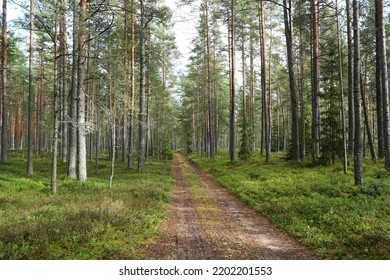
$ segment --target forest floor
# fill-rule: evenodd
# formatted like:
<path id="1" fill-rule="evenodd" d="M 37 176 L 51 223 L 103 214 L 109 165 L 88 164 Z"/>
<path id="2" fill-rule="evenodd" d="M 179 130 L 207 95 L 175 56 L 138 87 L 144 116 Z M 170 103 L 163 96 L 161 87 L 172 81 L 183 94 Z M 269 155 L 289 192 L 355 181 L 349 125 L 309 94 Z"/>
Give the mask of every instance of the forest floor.
<path id="1" fill-rule="evenodd" d="M 174 154 L 174 188 L 171 203 L 170 216 L 162 226 L 160 237 L 152 240 L 146 249 L 146 258 L 157 259 L 316 259 L 319 257 L 307 249 L 296 240 L 280 229 L 269 222 L 267 218 L 252 210 L 239 199 L 232 195 L 221 186 L 208 174 L 194 165 L 189 159 L 180 154 Z"/>

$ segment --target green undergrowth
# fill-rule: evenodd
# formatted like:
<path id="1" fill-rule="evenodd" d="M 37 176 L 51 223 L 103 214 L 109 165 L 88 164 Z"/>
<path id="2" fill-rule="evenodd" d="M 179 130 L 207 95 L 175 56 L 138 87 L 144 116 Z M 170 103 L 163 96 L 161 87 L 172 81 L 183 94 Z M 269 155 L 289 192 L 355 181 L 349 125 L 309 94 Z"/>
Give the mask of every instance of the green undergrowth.
<path id="1" fill-rule="evenodd" d="M 167 215 L 167 205 L 170 200 L 172 184 L 172 167 L 170 162 L 148 162 L 145 167 L 145 172 L 141 174 L 129 170 L 120 163 L 116 163 L 116 170 L 112 189 L 108 189 L 110 169 L 110 161 L 100 159 L 100 168 L 98 174 L 94 171 L 94 162 L 89 163 L 89 177 L 87 182 L 81 183 L 65 176 L 65 166 L 61 163 L 59 167 L 58 192 L 56 196 L 50 193 L 50 158 L 34 158 L 34 176 L 26 175 L 26 161 L 18 156 L 10 159 L 8 163 L 0 165 L 0 259 L 136 259 L 141 258 L 142 243 L 157 234 L 160 223 Z"/>
<path id="2" fill-rule="evenodd" d="M 384 170 L 383 162 L 375 163 L 369 160 L 364 161 L 364 187 L 355 187 L 353 181 L 353 171 L 351 167 L 347 175 L 343 174 L 342 165 L 316 166 L 308 162 L 301 162 L 285 161 L 282 154 L 275 154 L 269 164 L 265 163 L 265 158 L 258 156 L 253 156 L 245 161 L 237 160 L 231 164 L 227 155 L 220 155 L 217 160 L 212 160 L 193 155 L 189 157 L 200 167 L 211 173 L 218 181 L 232 193 L 239 197 L 254 209 L 266 215 L 276 224 L 298 238 L 324 258 L 331 259 L 390 259 L 390 173 Z"/>

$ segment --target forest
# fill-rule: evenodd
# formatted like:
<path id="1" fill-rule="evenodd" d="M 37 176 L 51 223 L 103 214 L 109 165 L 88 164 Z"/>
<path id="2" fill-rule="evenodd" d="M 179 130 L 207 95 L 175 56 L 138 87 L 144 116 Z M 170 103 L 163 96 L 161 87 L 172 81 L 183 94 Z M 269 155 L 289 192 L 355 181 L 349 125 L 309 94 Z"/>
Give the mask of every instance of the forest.
<path id="1" fill-rule="evenodd" d="M 204 228 L 198 230 L 207 237 L 205 244 L 221 248 L 221 234 L 210 228 L 208 219 L 215 219 L 215 227 L 222 223 L 213 211 L 218 196 L 213 194 L 215 185 L 220 185 L 232 196 L 303 244 L 310 253 L 298 253 L 291 258 L 388 259 L 390 255 L 390 112 L 388 66 L 390 56 L 390 4 L 383 0 L 2 0 L 1 16 L 0 259 L 144 259 L 145 258 L 221 258 L 217 249 L 208 255 L 172 253 L 174 250 L 163 246 L 165 224 L 180 223 L 180 218 L 171 219 L 181 201 L 176 190 L 184 188 L 193 204 L 194 214 Z M 191 41 L 185 42 L 189 52 L 184 55 L 179 48 L 180 35 L 175 27 L 179 22 L 191 22 L 194 28 Z M 263 249 L 248 248 L 252 255 L 231 254 L 227 258 L 260 258 L 255 252 Z M 262 255 L 264 258 L 290 258 L 289 254 Z M 229 209 L 218 208 L 221 216 L 230 214 Z M 152 253 L 173 250 L 170 255 Z M 221 232 L 232 233 L 221 225 Z"/>

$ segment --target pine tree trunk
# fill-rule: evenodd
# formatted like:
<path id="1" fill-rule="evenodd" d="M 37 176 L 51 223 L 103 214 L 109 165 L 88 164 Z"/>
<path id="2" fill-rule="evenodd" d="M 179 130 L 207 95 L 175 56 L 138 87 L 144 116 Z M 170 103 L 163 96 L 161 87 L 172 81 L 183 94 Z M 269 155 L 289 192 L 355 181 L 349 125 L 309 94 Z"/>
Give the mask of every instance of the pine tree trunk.
<path id="1" fill-rule="evenodd" d="M 145 147 L 146 143 L 145 139 L 146 109 L 145 103 L 146 95 L 146 59 L 145 40 L 146 42 L 145 33 L 146 24 L 145 19 L 145 5 L 144 0 L 140 0 L 141 17 L 140 30 L 140 88 L 139 127 L 139 137 L 138 142 L 139 140 L 138 155 L 138 172 L 144 172 L 145 156 Z"/>
<path id="2" fill-rule="evenodd" d="M 318 0 L 311 0 L 312 24 L 313 50 L 312 90 L 312 154 L 312 161 L 316 161 L 318 159 L 320 151 L 319 141 L 320 135 L 320 116 L 319 103 L 320 83 L 320 79 L 319 46 L 319 37 L 318 14 Z"/>
<path id="3" fill-rule="evenodd" d="M 352 28 L 351 9 L 350 4 L 350 0 L 346 0 L 347 22 L 347 37 L 348 59 L 348 93 L 347 91 L 348 99 L 348 150 L 351 155 L 353 154 L 354 146 L 354 133 L 355 129 L 354 127 L 355 123 L 354 118 L 355 120 L 354 113 L 354 98 L 353 87 L 354 83 L 353 78 L 354 78 L 353 73 L 353 47 Z"/>
<path id="4" fill-rule="evenodd" d="M 210 43 L 209 20 L 209 0 L 205 0 L 205 16 L 206 38 L 206 52 L 207 60 L 206 58 L 207 68 L 207 94 L 208 102 L 207 106 L 208 110 L 208 134 L 210 158 L 214 159 L 215 157 L 215 153 L 214 149 L 215 147 L 214 143 L 213 128 L 212 107 L 212 103 L 211 80 L 211 71 L 210 58 L 211 60 L 210 53 Z"/>
<path id="5" fill-rule="evenodd" d="M 301 129 L 300 154 L 300 158 L 303 162 L 304 161 L 306 156 L 306 138 L 305 109 L 305 104 L 304 100 L 305 90 L 305 73 L 304 50 L 303 26 L 303 25 L 302 21 L 300 21 L 299 32 L 299 43 L 300 71 L 300 111 Z M 300 17 L 302 17 L 304 12 L 302 9 L 302 3 L 300 3 L 299 6 L 299 13 Z"/>
<path id="6" fill-rule="evenodd" d="M 125 83 L 123 99 L 122 120 L 122 128 L 123 126 L 122 135 L 122 162 L 125 163 L 126 161 L 126 154 L 128 146 L 127 139 L 127 115 L 129 104 L 128 105 L 129 100 L 128 91 L 129 91 L 128 68 L 128 0 L 124 0 L 124 50 L 123 52 L 124 78 Z"/>
<path id="7" fill-rule="evenodd" d="M 44 76 L 45 78 L 44 70 L 45 72 L 44 63 L 44 43 L 42 40 L 42 44 L 39 51 L 40 52 L 39 57 L 40 55 L 39 61 L 40 59 L 40 77 L 39 94 L 37 99 L 38 103 L 37 117 L 37 121 L 36 126 L 37 124 L 38 134 L 37 153 L 41 155 L 42 154 L 43 136 L 42 121 L 43 123 L 43 110 L 44 106 L 43 103 L 44 97 L 43 99 L 44 93 Z"/>
<path id="8" fill-rule="evenodd" d="M 380 18 L 379 11 L 380 13 L 379 6 L 380 4 L 379 0 L 375 0 L 375 19 L 376 37 L 375 46 L 376 68 L 375 78 L 376 94 L 376 107 L 378 135 L 378 157 L 383 159 L 385 155 L 384 152 L 384 129 L 383 122 L 384 118 L 383 111 L 383 103 L 382 86 L 381 79 L 382 81 L 381 65 L 381 61 L 380 46 L 381 42 L 380 37 L 381 36 L 380 31 Z"/>
<path id="9" fill-rule="evenodd" d="M 250 99 L 249 114 L 248 112 L 249 118 L 251 139 L 250 147 L 251 147 L 252 154 L 255 150 L 255 133 L 254 108 L 255 86 L 255 80 L 254 59 L 254 44 L 253 33 L 251 29 L 250 36 Z"/>
<path id="10" fill-rule="evenodd" d="M 235 133 L 236 128 L 235 121 L 235 19 L 235 0 L 231 0 L 231 26 L 230 30 L 231 34 L 230 40 L 231 46 L 230 45 L 231 57 L 231 72 L 230 77 L 231 81 L 230 96 L 230 115 L 229 119 L 230 125 L 229 149 L 230 161 L 234 161 L 236 157 L 236 153 Z"/>
<path id="11" fill-rule="evenodd" d="M 116 152 L 115 153 L 116 145 L 116 117 L 113 109 L 114 105 L 114 100 L 112 86 L 112 67 L 110 62 L 109 64 L 109 87 L 108 91 L 109 97 L 109 117 L 110 123 L 111 151 L 111 171 L 109 179 L 109 189 L 110 187 L 111 189 L 114 176 Z"/>
<path id="12" fill-rule="evenodd" d="M 69 146 L 68 173 L 68 177 L 75 179 L 77 178 L 77 127 L 78 129 L 77 123 L 78 83 L 78 61 L 79 63 L 78 55 L 79 57 L 78 50 L 78 22 L 79 22 L 77 17 L 78 11 L 78 0 L 73 0 L 73 38 L 72 77 L 71 103 L 70 106 L 70 125 L 69 142 Z"/>
<path id="13" fill-rule="evenodd" d="M 338 3 L 338 1 L 336 0 L 336 11 L 337 33 L 338 46 L 339 66 L 339 76 L 340 96 L 340 100 L 342 128 L 343 151 L 343 162 L 344 174 L 348 173 L 347 172 L 348 159 L 347 144 L 346 126 L 345 119 L 344 97 L 343 71 L 343 57 L 341 41 L 340 35 L 339 24 Z"/>
<path id="14" fill-rule="evenodd" d="M 60 30 L 60 59 L 61 73 L 60 77 L 61 93 L 61 146 L 62 154 L 61 152 L 62 161 L 65 162 L 67 161 L 68 153 L 68 103 L 67 68 L 67 43 L 66 20 L 66 1 L 62 0 L 61 7 Z"/>
<path id="15" fill-rule="evenodd" d="M 354 45 L 354 77 L 353 75 L 354 83 L 354 108 L 355 122 L 354 145 L 354 171 L 355 185 L 359 186 L 363 185 L 362 166 L 362 148 L 361 113 L 361 103 L 360 80 L 360 73 L 361 69 L 360 64 L 360 41 L 359 8 L 359 4 L 360 4 L 358 0 L 353 0 L 353 23 Z"/>
<path id="16" fill-rule="evenodd" d="M 54 75 L 53 92 L 54 97 L 53 104 L 54 102 L 53 123 L 53 137 L 52 156 L 51 189 L 52 193 L 56 195 L 57 189 L 57 162 L 58 152 L 59 130 L 58 116 L 59 114 L 59 96 L 57 88 L 57 83 L 58 85 L 57 78 L 58 80 L 57 73 L 58 69 L 57 48 L 57 19 L 55 20 L 54 43 Z"/>
<path id="17" fill-rule="evenodd" d="M 27 172 L 29 175 L 33 175 L 33 122 L 34 100 L 33 75 L 33 65 L 34 43 L 34 0 L 30 0 L 30 44 L 29 67 L 29 99 L 28 122 L 28 153 Z"/>
<path id="18" fill-rule="evenodd" d="M 1 143 L 1 162 L 6 162 L 8 157 L 8 103 L 7 80 L 7 0 L 3 0 L 2 26 L 2 40 L 1 44 L 2 48 L 1 54 L 2 62 L 1 60 L 2 68 L 2 110 L 2 120 Z"/>
<path id="19" fill-rule="evenodd" d="M 378 15 L 377 34 L 377 40 L 379 45 L 378 49 L 379 53 L 377 63 L 380 63 L 381 81 L 382 100 L 383 112 L 383 123 L 384 145 L 385 168 L 390 170 L 390 122 L 389 101 L 388 78 L 387 60 L 386 49 L 386 39 L 384 21 L 384 0 L 377 0 L 376 5 L 376 10 Z"/>
<path id="20" fill-rule="evenodd" d="M 264 35 L 265 31 L 264 24 L 265 26 L 264 17 L 264 0 L 260 0 L 259 3 L 259 15 L 260 37 L 260 46 L 261 68 L 261 81 L 262 103 L 263 129 L 263 137 L 266 156 L 266 162 L 270 162 L 270 145 L 269 128 L 270 128 L 269 124 L 270 120 L 269 119 L 267 95 L 266 74 L 265 46 L 265 37 Z"/>
<path id="21" fill-rule="evenodd" d="M 79 72 L 78 81 L 78 120 L 78 177 L 79 181 L 83 182 L 87 180 L 87 165 L 86 142 L 86 131 L 85 108 L 85 99 L 86 101 L 85 85 L 84 83 L 86 75 L 86 54 L 85 50 L 86 46 L 86 35 L 87 5 L 87 0 L 81 0 L 81 15 L 80 20 L 81 25 L 79 45 L 79 53 L 78 74 Z"/>
<path id="22" fill-rule="evenodd" d="M 132 169 L 133 161 L 134 139 L 134 117 L 135 113 L 134 109 L 135 101 L 135 17 L 134 0 L 131 0 L 131 41 L 130 64 L 130 100 L 131 103 L 130 108 L 130 118 L 129 137 L 128 142 L 129 140 L 128 149 L 128 167 Z"/>
<path id="23" fill-rule="evenodd" d="M 298 160 L 300 155 L 299 148 L 299 121 L 298 110 L 299 112 L 298 103 L 298 99 L 296 91 L 295 81 L 295 77 L 293 61 L 292 44 L 292 35 L 291 2 L 289 4 L 290 9 L 287 9 L 287 0 L 284 0 L 284 13 L 285 31 L 287 51 L 287 60 L 289 76 L 289 85 L 291 100 L 291 105 L 292 123 L 291 121 L 292 128 L 291 133 L 292 131 L 292 150 L 293 160 Z"/>

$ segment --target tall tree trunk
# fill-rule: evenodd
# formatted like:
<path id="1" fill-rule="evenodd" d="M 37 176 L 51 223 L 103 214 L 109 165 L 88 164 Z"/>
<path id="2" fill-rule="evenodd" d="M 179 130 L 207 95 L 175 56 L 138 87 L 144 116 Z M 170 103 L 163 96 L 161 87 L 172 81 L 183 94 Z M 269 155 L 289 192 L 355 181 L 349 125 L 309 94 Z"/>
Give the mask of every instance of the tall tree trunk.
<path id="1" fill-rule="evenodd" d="M 44 70 L 45 72 L 44 63 L 44 44 L 43 40 L 42 40 L 39 52 L 40 68 L 40 83 L 38 92 L 38 96 L 37 100 L 38 104 L 37 116 L 37 120 L 36 124 L 38 133 L 37 138 L 37 153 L 41 155 L 42 151 L 43 137 L 43 130 L 42 126 L 44 110 L 43 111 L 44 105 L 43 106 L 44 94 L 44 77 L 45 79 Z"/>
<path id="2" fill-rule="evenodd" d="M 355 185 L 361 186 L 363 184 L 362 167 L 362 144 L 361 121 L 361 103 L 360 80 L 360 72 L 361 68 L 360 61 L 360 19 L 359 6 L 360 4 L 358 0 L 353 0 L 353 23 L 354 45 L 354 85 L 354 108 L 355 122 L 354 145 L 354 171 Z"/>
<path id="3" fill-rule="evenodd" d="M 116 152 L 115 153 L 116 145 L 116 117 L 113 109 L 115 100 L 114 102 L 112 79 L 112 67 L 110 62 L 109 64 L 109 91 L 109 116 L 110 124 L 111 132 L 110 130 L 111 144 L 111 171 L 109 179 L 109 189 L 110 187 L 111 189 L 114 176 Z"/>
<path id="4" fill-rule="evenodd" d="M 1 61 L 2 67 L 2 109 L 2 121 L 1 142 L 1 162 L 6 162 L 8 157 L 8 103 L 7 80 L 7 0 L 3 0 L 2 26 L 2 49 L 1 53 L 2 63 Z"/>
<path id="5" fill-rule="evenodd" d="M 209 143 L 210 158 L 214 159 L 215 157 L 215 153 L 214 148 L 215 148 L 213 132 L 213 127 L 212 108 L 212 104 L 211 81 L 211 71 L 210 58 L 211 60 L 210 51 L 210 45 L 209 22 L 209 0 L 205 0 L 205 12 L 206 12 L 205 16 L 206 38 L 206 45 L 207 67 L 207 81 L 208 111 L 208 135 Z"/>
<path id="6" fill-rule="evenodd" d="M 273 131 L 272 130 L 273 126 L 272 119 L 273 121 L 272 114 L 273 113 L 272 106 L 272 100 L 273 102 L 272 95 L 272 70 L 273 66 L 272 61 L 273 52 L 272 54 L 273 40 L 273 36 L 272 15 L 273 17 L 272 10 L 272 4 L 270 7 L 270 28 L 269 43 L 268 50 L 269 48 L 268 57 L 268 62 L 269 60 L 268 67 L 268 95 L 267 93 L 268 102 L 267 107 L 268 113 L 267 117 L 268 121 L 268 143 L 269 153 L 271 153 L 272 147 L 272 135 Z"/>
<path id="7" fill-rule="evenodd" d="M 319 103 L 320 83 L 320 79 L 319 48 L 319 37 L 318 14 L 318 0 L 311 0 L 312 26 L 313 50 L 312 88 L 312 154 L 312 161 L 316 161 L 318 159 L 320 150 L 319 144 L 320 132 L 320 116 Z"/>
<path id="8" fill-rule="evenodd" d="M 293 160 L 298 160 L 300 155 L 299 148 L 299 121 L 298 110 L 299 112 L 298 103 L 298 99 L 296 91 L 295 80 L 295 76 L 293 63 L 292 42 L 292 31 L 291 4 L 291 0 L 287 6 L 287 0 L 284 0 L 284 13 L 285 31 L 287 51 L 287 60 L 289 76 L 289 84 L 291 100 L 291 105 L 292 123 L 291 121 L 292 129 L 291 131 L 292 135 L 292 144 Z"/>
<path id="9" fill-rule="evenodd" d="M 364 124 L 367 135 L 370 150 L 371 158 L 374 159 L 375 161 L 377 160 L 377 156 L 375 151 L 373 138 L 370 126 L 369 118 L 369 114 L 368 109 L 366 92 L 363 83 L 365 83 L 361 77 L 361 84 L 360 82 L 361 87 L 361 92 L 363 108 L 364 120 Z"/>
<path id="10" fill-rule="evenodd" d="M 304 98 L 305 94 L 305 71 L 304 52 L 304 48 L 303 27 L 303 23 L 302 19 L 299 23 L 299 46 L 300 68 L 300 94 L 299 92 L 300 98 L 301 129 L 300 154 L 300 159 L 304 162 L 306 155 L 306 138 L 305 109 L 305 102 Z M 299 5 L 299 14 L 301 18 L 304 14 L 302 7 L 302 2 Z"/>
<path id="11" fill-rule="evenodd" d="M 127 115 L 129 104 L 128 105 L 129 100 L 128 91 L 129 91 L 128 68 L 128 0 L 124 0 L 124 49 L 123 53 L 124 77 L 125 85 L 123 99 L 122 124 L 123 128 L 122 133 L 122 162 L 125 163 L 126 161 L 126 154 L 128 146 L 127 139 Z"/>
<path id="12" fill-rule="evenodd" d="M 381 61 L 380 46 L 381 42 L 380 38 L 381 34 L 380 33 L 381 29 L 380 26 L 381 22 L 380 21 L 380 17 L 379 13 L 380 13 L 379 7 L 380 3 L 379 0 L 375 0 L 375 17 L 376 37 L 375 46 L 376 68 L 375 78 L 376 94 L 376 107 L 378 134 L 378 157 L 383 159 L 385 155 L 384 152 L 384 129 L 383 122 L 384 118 L 383 111 L 383 103 L 382 86 L 381 79 L 382 81 L 381 65 Z"/>
<path id="13" fill-rule="evenodd" d="M 343 57 L 341 41 L 340 35 L 339 24 L 339 20 L 338 1 L 336 0 L 336 12 L 337 34 L 338 45 L 339 67 L 339 76 L 340 96 L 340 100 L 342 128 L 343 151 L 343 162 L 344 174 L 348 173 L 347 172 L 348 159 L 347 156 L 348 156 L 347 151 L 347 141 L 346 128 L 345 117 L 344 96 L 343 71 Z"/>
<path id="14" fill-rule="evenodd" d="M 355 123 L 354 118 L 355 120 L 354 113 L 354 98 L 353 87 L 354 83 L 353 78 L 354 78 L 353 73 L 353 49 L 352 26 L 352 22 L 351 13 L 350 0 L 346 0 L 347 22 L 347 38 L 348 60 L 348 93 L 347 91 L 348 99 L 348 150 L 351 155 L 353 154 L 354 144 L 354 133 L 355 129 L 354 127 Z"/>
<path id="15" fill-rule="evenodd" d="M 388 78 L 387 60 L 386 49 L 386 39 L 384 21 L 384 0 L 376 0 L 376 10 L 378 18 L 377 31 L 377 40 L 379 45 L 378 48 L 379 54 L 377 57 L 377 63 L 380 63 L 381 85 L 382 96 L 383 116 L 384 156 L 385 158 L 385 168 L 390 170 L 390 122 L 389 101 Z"/>
<path id="16" fill-rule="evenodd" d="M 259 15 L 260 37 L 260 45 L 261 67 L 261 80 L 262 102 L 262 106 L 263 128 L 263 135 L 266 157 L 266 162 L 270 162 L 270 146 L 269 127 L 270 129 L 269 122 L 270 122 L 269 118 L 267 96 L 266 73 L 265 47 L 265 31 L 264 24 L 265 26 L 264 17 L 264 0 L 259 0 Z"/>
<path id="17" fill-rule="evenodd" d="M 77 123 L 78 83 L 78 63 L 79 61 L 78 56 L 79 56 L 78 51 L 78 29 L 79 31 L 78 24 L 78 0 L 73 0 L 73 38 L 72 77 L 72 89 L 71 93 L 70 116 L 70 123 L 69 144 L 69 148 L 68 173 L 68 177 L 76 179 L 77 177 L 77 127 L 78 129 Z"/>
<path id="18" fill-rule="evenodd" d="M 145 33 L 146 24 L 145 17 L 145 0 L 140 0 L 141 17 L 140 30 L 140 88 L 139 127 L 139 137 L 138 142 L 139 140 L 138 159 L 138 172 L 144 172 L 145 156 L 145 147 L 146 143 L 145 139 L 146 109 L 145 103 L 146 95 L 146 59 L 145 40 L 146 42 Z"/>
<path id="19" fill-rule="evenodd" d="M 85 50 L 87 41 L 86 33 L 87 7 L 87 0 L 81 0 L 81 14 L 80 21 L 81 25 L 79 45 L 79 61 L 78 65 L 79 69 L 78 86 L 78 123 L 77 121 L 78 127 L 78 179 L 82 182 L 87 181 L 87 164 L 86 141 L 86 131 L 85 108 L 85 103 L 86 97 L 85 88 L 86 66 L 86 54 Z"/>
<path id="20" fill-rule="evenodd" d="M 131 40 L 130 63 L 130 103 L 131 101 L 130 110 L 130 126 L 129 130 L 128 159 L 128 168 L 132 168 L 133 161 L 134 139 L 134 119 L 135 113 L 134 109 L 135 101 L 135 15 L 134 0 L 131 0 Z"/>
<path id="21" fill-rule="evenodd" d="M 61 93 L 61 146 L 62 154 L 61 152 L 62 161 L 65 162 L 67 161 L 68 149 L 68 103 L 67 68 L 67 43 L 66 20 L 66 11 L 67 7 L 66 4 L 66 0 L 62 0 L 61 5 L 60 31 L 60 59 L 61 73 L 60 77 Z"/>
<path id="22" fill-rule="evenodd" d="M 57 50 L 57 18 L 55 19 L 54 42 L 54 75 L 53 92 L 54 97 L 53 101 L 54 105 L 53 120 L 53 138 L 52 155 L 51 190 L 54 195 L 57 191 L 57 160 L 58 152 L 59 130 L 58 116 L 59 114 L 59 102 L 57 86 L 58 81 L 57 72 L 58 67 Z"/>
<path id="23" fill-rule="evenodd" d="M 34 100 L 33 75 L 33 65 L 34 43 L 34 0 L 30 0 L 30 44 L 29 67 L 29 99 L 28 122 L 28 153 L 27 172 L 29 175 L 33 175 L 33 122 Z"/>
<path id="24" fill-rule="evenodd" d="M 235 0 L 231 0 L 231 25 L 230 32 L 231 32 L 230 36 L 231 44 L 230 48 L 231 54 L 231 72 L 230 77 L 231 81 L 230 96 L 230 118 L 229 116 L 230 123 L 229 152 L 230 157 L 230 161 L 234 161 L 236 157 L 235 131 L 236 126 L 235 123 L 235 19 Z"/>
<path id="25" fill-rule="evenodd" d="M 253 32 L 251 26 L 250 35 L 250 98 L 249 107 L 250 107 L 248 115 L 249 115 L 250 131 L 251 136 L 251 141 L 250 145 L 252 154 L 255 150 L 255 123 L 254 108 L 255 86 L 255 80 L 254 59 L 254 38 Z"/>

